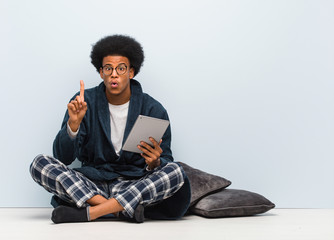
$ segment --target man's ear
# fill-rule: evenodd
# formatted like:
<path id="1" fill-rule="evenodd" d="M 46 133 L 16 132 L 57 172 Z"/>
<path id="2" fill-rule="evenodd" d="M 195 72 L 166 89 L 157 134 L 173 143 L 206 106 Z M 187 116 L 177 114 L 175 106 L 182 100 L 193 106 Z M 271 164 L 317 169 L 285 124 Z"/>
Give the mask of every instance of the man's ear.
<path id="1" fill-rule="evenodd" d="M 132 79 L 133 79 L 135 70 L 133 67 L 131 67 L 129 73 L 129 78 Z"/>

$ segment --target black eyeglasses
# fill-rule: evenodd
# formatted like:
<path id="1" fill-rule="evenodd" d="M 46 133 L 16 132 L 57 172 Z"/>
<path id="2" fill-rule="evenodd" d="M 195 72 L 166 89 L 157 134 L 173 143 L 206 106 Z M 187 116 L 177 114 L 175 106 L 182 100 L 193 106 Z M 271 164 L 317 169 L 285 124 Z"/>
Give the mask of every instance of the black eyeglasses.
<path id="1" fill-rule="evenodd" d="M 111 65 L 107 64 L 101 68 L 103 69 L 102 70 L 103 74 L 107 76 L 112 75 L 114 69 L 115 69 L 118 75 L 122 75 L 126 73 L 127 69 L 127 65 L 123 63 L 119 64 L 116 68 L 113 68 Z"/>

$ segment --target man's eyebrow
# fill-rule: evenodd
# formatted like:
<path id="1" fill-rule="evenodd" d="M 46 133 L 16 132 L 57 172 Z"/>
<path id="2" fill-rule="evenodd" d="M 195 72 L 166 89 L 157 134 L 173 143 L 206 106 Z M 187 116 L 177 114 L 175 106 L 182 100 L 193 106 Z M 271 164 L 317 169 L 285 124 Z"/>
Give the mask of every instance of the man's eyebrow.
<path id="1" fill-rule="evenodd" d="M 102 66 L 107 66 L 108 65 L 112 66 L 114 65 L 108 63 Z M 123 63 L 120 63 L 116 66 L 119 66 L 121 64 L 127 65 L 128 64 L 121 62 Z"/>

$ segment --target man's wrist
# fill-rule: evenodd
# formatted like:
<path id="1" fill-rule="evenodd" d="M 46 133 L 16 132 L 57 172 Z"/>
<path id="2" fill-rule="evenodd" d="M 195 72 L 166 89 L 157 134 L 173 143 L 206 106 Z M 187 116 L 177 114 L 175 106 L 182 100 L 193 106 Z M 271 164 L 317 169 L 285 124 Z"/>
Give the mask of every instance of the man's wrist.
<path id="1" fill-rule="evenodd" d="M 148 165 L 146 169 L 149 171 L 151 171 L 160 166 L 161 164 L 160 158 L 159 158 L 153 163 L 155 164 Z"/>
<path id="2" fill-rule="evenodd" d="M 73 131 L 70 125 L 69 120 L 67 123 L 67 132 L 69 136 L 73 139 L 76 138 L 77 134 L 78 134 L 80 125 L 79 126 L 76 131 Z"/>
<path id="3" fill-rule="evenodd" d="M 80 123 L 72 121 L 71 120 L 70 118 L 68 121 L 68 125 L 70 128 L 72 132 L 77 132 L 80 126 Z"/>

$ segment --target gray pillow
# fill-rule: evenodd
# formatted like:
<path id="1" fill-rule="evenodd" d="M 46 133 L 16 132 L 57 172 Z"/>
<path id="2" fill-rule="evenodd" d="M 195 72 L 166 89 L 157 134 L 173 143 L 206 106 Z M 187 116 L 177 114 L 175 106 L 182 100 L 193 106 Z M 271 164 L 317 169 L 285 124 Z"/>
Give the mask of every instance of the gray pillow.
<path id="1" fill-rule="evenodd" d="M 190 210 L 194 213 L 201 216 L 210 218 L 225 217 L 248 216 L 263 213 L 275 207 L 273 203 L 261 195 L 256 193 L 243 190 L 231 189 L 225 189 L 221 191 L 208 196 L 200 200 L 197 204 L 193 206 Z"/>
<path id="2" fill-rule="evenodd" d="M 231 184 L 231 181 L 221 177 L 207 173 L 197 169 L 193 168 L 186 164 L 181 162 L 179 162 L 179 163 L 183 168 L 189 180 L 191 187 L 191 199 L 190 206 L 194 205 L 197 201 L 206 196 L 213 193 L 221 190 L 225 188 Z"/>

